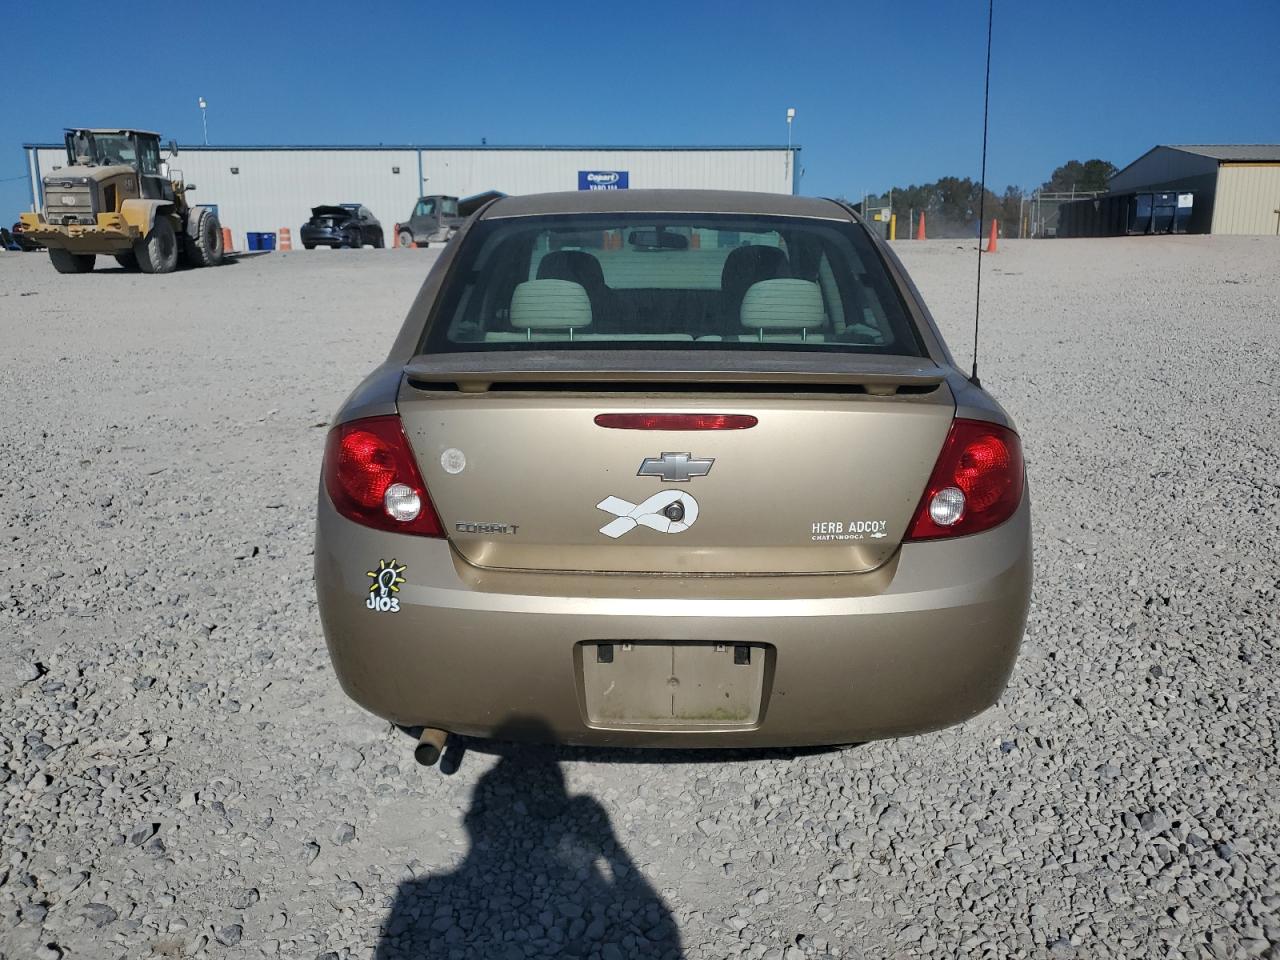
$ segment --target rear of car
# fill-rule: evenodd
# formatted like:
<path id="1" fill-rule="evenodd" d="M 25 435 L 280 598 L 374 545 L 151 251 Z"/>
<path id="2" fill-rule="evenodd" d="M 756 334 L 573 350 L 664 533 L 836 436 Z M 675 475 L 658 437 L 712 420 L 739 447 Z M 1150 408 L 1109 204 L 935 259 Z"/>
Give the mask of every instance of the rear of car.
<path id="1" fill-rule="evenodd" d="M 360 229 L 356 207 L 345 205 L 322 205 L 312 208 L 312 217 L 300 228 L 300 241 L 307 250 L 321 245 L 333 248 L 356 246 Z"/>
<path id="2" fill-rule="evenodd" d="M 839 743 L 924 731 L 964 719 L 994 703 L 1013 668 L 1025 620 L 1031 576 L 1029 520 L 1018 434 L 997 404 L 956 369 L 901 266 L 849 211 L 834 202 L 742 194 L 633 192 L 499 200 L 470 222 L 430 275 L 388 360 L 349 398 L 328 438 L 317 525 L 316 578 L 325 633 L 338 677 L 354 700 L 394 722 L 476 735 L 539 727 L 563 742 L 684 747 Z"/>

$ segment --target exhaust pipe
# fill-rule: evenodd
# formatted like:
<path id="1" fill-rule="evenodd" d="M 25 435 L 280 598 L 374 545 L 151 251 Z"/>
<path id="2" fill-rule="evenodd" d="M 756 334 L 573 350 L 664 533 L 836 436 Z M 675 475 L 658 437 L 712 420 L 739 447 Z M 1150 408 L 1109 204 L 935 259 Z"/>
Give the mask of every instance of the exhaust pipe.
<path id="1" fill-rule="evenodd" d="M 449 732 L 440 729 L 427 727 L 422 730 L 414 750 L 415 760 L 421 765 L 430 767 L 436 764 L 442 754 Z"/>

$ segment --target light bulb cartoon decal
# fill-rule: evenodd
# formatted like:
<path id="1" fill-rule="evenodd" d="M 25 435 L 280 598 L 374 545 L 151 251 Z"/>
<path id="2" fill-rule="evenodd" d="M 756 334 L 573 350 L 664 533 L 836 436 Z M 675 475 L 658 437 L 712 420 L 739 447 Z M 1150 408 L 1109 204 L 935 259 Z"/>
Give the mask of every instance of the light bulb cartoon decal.
<path id="1" fill-rule="evenodd" d="M 395 596 L 399 591 L 399 585 L 406 582 L 403 574 L 406 569 L 406 565 L 398 565 L 396 559 L 390 561 L 380 560 L 377 570 L 367 571 L 367 576 L 373 579 L 365 605 L 368 609 L 378 612 L 399 612 L 399 599 Z"/>

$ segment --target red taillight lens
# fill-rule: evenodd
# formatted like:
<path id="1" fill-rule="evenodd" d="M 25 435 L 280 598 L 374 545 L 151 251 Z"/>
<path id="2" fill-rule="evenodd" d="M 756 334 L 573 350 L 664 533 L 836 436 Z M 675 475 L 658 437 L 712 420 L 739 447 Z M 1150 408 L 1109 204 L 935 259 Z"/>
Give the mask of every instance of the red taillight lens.
<path id="1" fill-rule="evenodd" d="M 964 419 L 955 419 L 908 531 L 906 540 L 924 540 L 967 535 L 990 529 L 1010 518 L 1021 502 L 1024 484 L 1024 467 L 1019 438 L 1011 429 L 991 423 Z"/>
<path id="2" fill-rule="evenodd" d="M 363 525 L 392 532 L 443 538 L 443 529 L 431 501 L 398 416 L 390 415 L 357 420 L 334 427 L 327 437 L 322 474 L 324 487 L 340 515 Z M 398 519 L 413 513 L 412 504 L 415 495 L 420 506 L 411 519 Z M 395 488 L 388 497 L 388 489 Z"/>
<path id="3" fill-rule="evenodd" d="M 651 414 L 599 414 L 593 420 L 598 426 L 615 429 L 680 431 L 733 430 L 752 428 L 758 423 L 758 418 L 750 415 L 702 414 L 655 413 Z"/>

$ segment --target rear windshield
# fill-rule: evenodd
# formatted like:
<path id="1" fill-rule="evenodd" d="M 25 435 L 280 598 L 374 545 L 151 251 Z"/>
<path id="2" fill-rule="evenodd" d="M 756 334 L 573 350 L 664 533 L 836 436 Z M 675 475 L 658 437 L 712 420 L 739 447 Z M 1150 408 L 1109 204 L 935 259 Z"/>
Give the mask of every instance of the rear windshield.
<path id="1" fill-rule="evenodd" d="M 420 348 L 429 353 L 487 350 L 648 348 L 837 351 L 923 356 L 923 351 L 895 286 L 862 228 L 840 221 L 723 215 L 613 214 L 482 221 L 466 238 Z"/>

